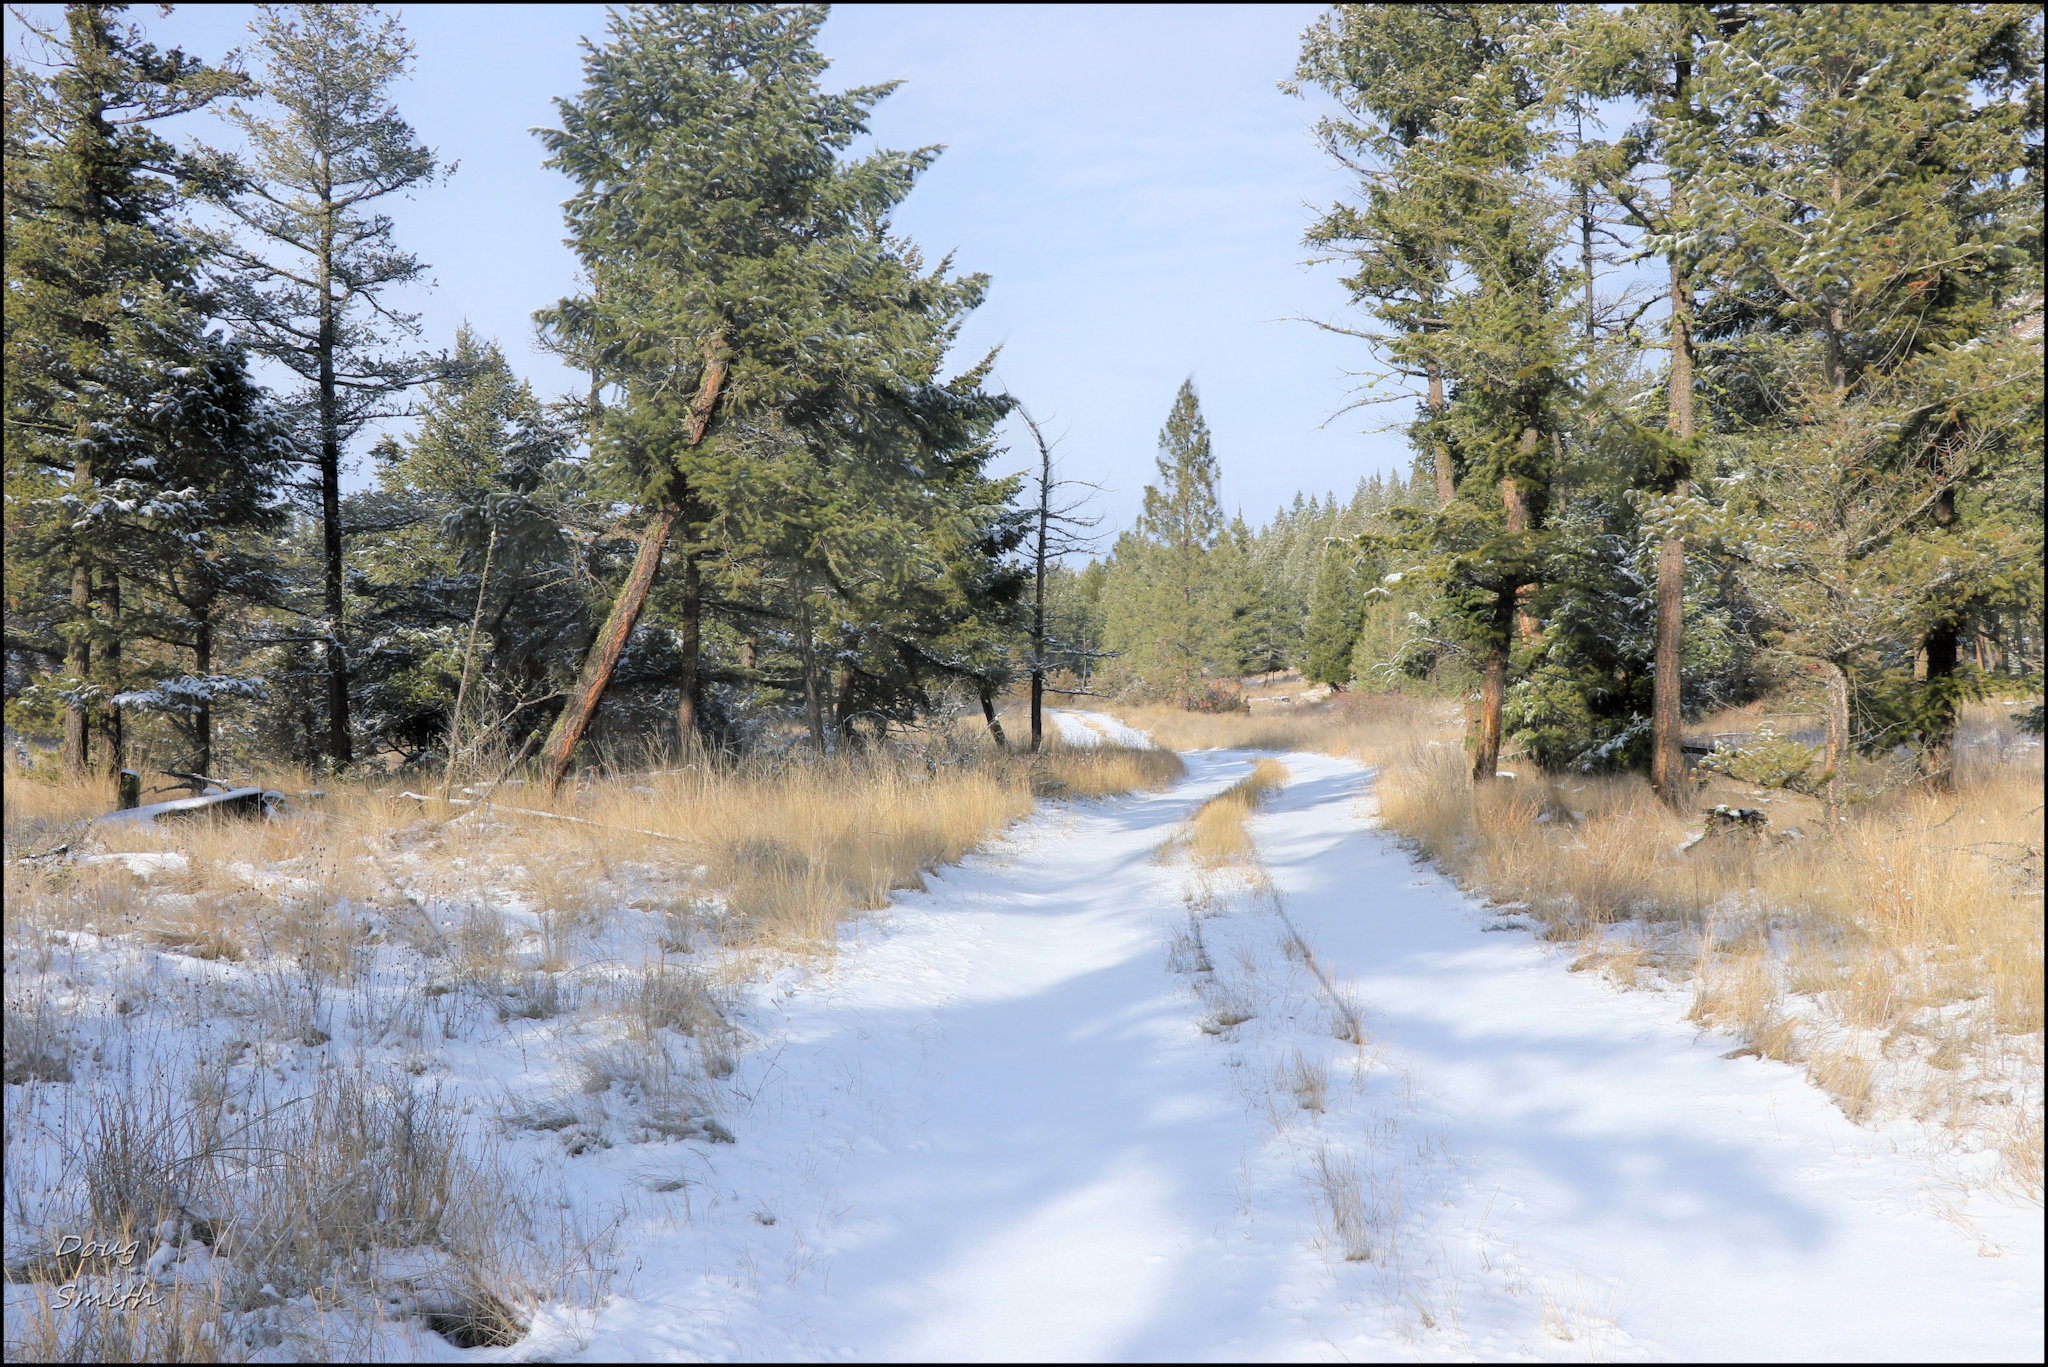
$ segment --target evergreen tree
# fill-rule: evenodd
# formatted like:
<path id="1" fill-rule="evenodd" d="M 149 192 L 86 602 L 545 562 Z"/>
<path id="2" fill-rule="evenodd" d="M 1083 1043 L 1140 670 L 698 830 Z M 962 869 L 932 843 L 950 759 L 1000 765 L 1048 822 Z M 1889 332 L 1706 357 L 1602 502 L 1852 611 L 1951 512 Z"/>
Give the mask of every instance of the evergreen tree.
<path id="1" fill-rule="evenodd" d="M 195 247 L 176 221 L 181 184 L 205 172 L 147 126 L 241 91 L 244 81 L 177 51 L 161 51 L 115 21 L 123 6 L 67 6 L 64 33 L 38 32 L 54 53 L 55 74 L 46 81 L 10 59 L 7 66 L 6 227 L 6 427 L 10 646 L 18 626 L 40 619 L 63 643 L 63 675 L 54 681 L 64 718 L 63 766 L 73 778 L 87 770 L 90 721 L 97 715 L 109 771 L 124 764 L 123 700 L 208 716 L 212 696 L 244 685 L 213 678 L 210 633 L 212 605 L 246 581 L 221 538 L 263 521 L 280 448 L 239 349 L 210 328 L 213 304 L 195 276 Z M 195 652 L 180 695 L 125 693 L 124 650 L 143 607 L 137 589 L 162 590 L 154 635 Z M 14 609 L 23 596 L 48 604 L 21 622 Z"/>
<path id="2" fill-rule="evenodd" d="M 1704 46 L 1742 28 L 1746 7 L 1737 5 L 1653 5 L 1613 11 L 1590 9 L 1573 12 L 1558 45 L 1579 75 L 1567 85 L 1595 99 L 1626 95 L 1645 103 L 1647 116 L 1614 145 L 1584 143 L 1580 174 L 1600 180 L 1629 224 L 1663 249 L 1668 277 L 1666 400 L 1668 442 L 1641 442 L 1649 484 L 1681 507 L 1691 496 L 1692 441 L 1696 432 L 1693 320 L 1704 279 L 1696 248 L 1701 224 L 1685 173 L 1668 165 L 1672 139 L 1707 116 L 1695 97 L 1694 78 Z M 1682 525 L 1668 522 L 1659 546 L 1654 684 L 1651 712 L 1651 782 L 1666 803 L 1678 807 L 1686 796 L 1681 727 L 1686 546 Z"/>
<path id="3" fill-rule="evenodd" d="M 1975 415 L 2021 410 L 2039 375 L 2010 349 L 2010 323 L 1997 318 L 2002 293 L 2039 291 L 2039 14 L 2024 7 L 1989 5 L 1913 9 L 1760 8 L 1734 38 L 1707 51 L 1698 76 L 1700 101 L 1716 118 L 1676 126 L 1667 156 L 1712 232 L 1702 234 L 1701 263 L 1724 281 L 1721 307 L 1702 317 L 1702 332 L 1717 342 L 1713 366 L 1775 517 L 1765 536 L 1782 571 L 1764 570 L 1750 581 L 1780 605 L 1781 646 L 1817 667 L 1827 681 L 1830 767 L 1838 776 L 1851 744 L 1849 694 L 1857 657 L 1917 621 L 1930 675 L 1921 714 L 1931 775 L 1945 783 L 1957 696 L 1958 641 L 1975 601 L 1995 601 L 2013 579 L 2004 557 L 2026 544 L 1995 536 L 1971 542 L 1957 516 L 1983 505 L 1967 495 L 2008 461 L 2030 455 Z M 1828 590 L 1819 600 L 1789 582 L 1824 567 Z M 1860 599 L 1883 578 L 1882 611 Z"/>
<path id="4" fill-rule="evenodd" d="M 378 444 L 377 487 L 344 501 L 344 514 L 358 533 L 359 593 L 367 642 L 355 672 L 360 727 L 366 746 L 392 748 L 411 759 L 433 749 L 459 764 L 457 700 L 468 701 L 467 716 L 508 715 L 506 740 L 516 742 L 547 717 L 537 702 L 567 680 L 588 627 L 575 532 L 600 521 L 577 468 L 567 461 L 568 437 L 561 424 L 512 371 L 499 347 L 464 326 L 458 332 L 450 372 L 422 391 L 419 425 L 413 437 Z"/>
<path id="5" fill-rule="evenodd" d="M 1182 384 L 1161 432 L 1156 460 L 1158 483 L 1145 486 L 1143 509 L 1135 530 L 1120 537 L 1114 553 L 1114 567 L 1104 587 L 1105 638 L 1120 656 L 1117 673 L 1129 684 L 1185 702 L 1201 696 L 1206 680 L 1236 672 L 1239 663 L 1233 634 L 1235 598 L 1218 572 L 1217 549 L 1226 531 L 1217 492 L 1218 468 L 1192 379 Z"/>
<path id="6" fill-rule="evenodd" d="M 1359 635 L 1362 606 L 1354 546 L 1338 540 L 1327 545 L 1317 577 L 1304 638 L 1304 678 L 1342 688 L 1351 678 L 1354 647 Z"/>
<path id="7" fill-rule="evenodd" d="M 440 166 L 388 99 L 391 88 L 410 67 L 412 48 L 398 20 L 367 4 L 259 5 L 253 25 L 266 109 L 236 109 L 229 115 L 248 143 L 248 164 L 224 163 L 227 190 L 218 197 L 234 228 L 213 235 L 210 246 L 230 278 L 225 293 L 236 322 L 254 352 L 289 369 L 304 385 L 295 402 L 305 447 L 312 451 L 322 539 L 318 640 L 327 670 L 327 753 L 338 766 L 353 761 L 340 478 L 346 449 L 367 424 L 395 413 L 394 398 L 432 373 L 422 357 L 392 350 L 397 341 L 417 335 L 417 316 L 394 309 L 386 296 L 394 288 L 419 281 L 427 267 L 395 244 L 392 219 L 374 208 L 376 201 L 430 183 Z"/>
<path id="8" fill-rule="evenodd" d="M 1453 385 L 1441 411 L 1424 413 L 1428 446 L 1441 441 L 1457 454 L 1457 489 L 1432 531 L 1414 534 L 1433 541 L 1446 602 L 1483 659 L 1481 708 L 1473 737 L 1475 781 L 1491 780 L 1496 770 L 1512 649 L 1536 647 L 1535 589 L 1543 576 L 1556 435 L 1571 397 L 1569 323 L 1562 299 L 1571 280 L 1551 259 L 1561 240 L 1559 206 L 1529 190 L 1549 147 L 1542 74 L 1525 54 L 1532 34 L 1553 12 L 1547 6 L 1451 5 L 1416 8 L 1349 6 L 1306 39 L 1308 77 L 1326 85 L 1352 116 L 1346 143 L 1373 158 L 1364 183 L 1369 200 L 1397 218 L 1402 234 L 1428 234 L 1424 258 L 1445 263 L 1455 289 L 1427 298 L 1425 320 L 1386 346 L 1441 366 Z M 1376 309 L 1407 327 L 1422 299 L 1409 289 L 1395 301 L 1367 291 Z"/>
<path id="9" fill-rule="evenodd" d="M 613 13 L 607 45 L 587 48 L 583 94 L 558 103 L 563 127 L 542 132 L 551 160 L 580 187 L 567 205 L 573 242 L 596 287 L 543 316 L 563 345 L 590 357 L 616 398 L 603 408 L 597 452 L 617 490 L 649 514 L 639 556 L 543 756 L 549 782 L 557 782 L 650 590 L 673 527 L 682 526 L 679 639 L 684 735 L 696 731 L 702 620 L 701 561 L 714 527 L 723 557 L 797 558 L 793 607 L 808 625 L 816 587 L 832 581 L 817 537 L 834 517 L 878 524 L 884 512 L 846 499 L 848 463 L 907 471 L 960 453 L 933 441 L 952 408 L 990 403 L 936 383 L 936 360 L 987 286 L 984 277 L 924 271 L 916 253 L 887 235 L 886 217 L 936 155 L 934 147 L 839 161 L 888 85 L 830 94 L 819 87 L 826 62 L 814 45 L 823 10 L 754 6 L 632 6 Z M 812 630 L 799 625 L 815 731 L 823 739 Z"/>

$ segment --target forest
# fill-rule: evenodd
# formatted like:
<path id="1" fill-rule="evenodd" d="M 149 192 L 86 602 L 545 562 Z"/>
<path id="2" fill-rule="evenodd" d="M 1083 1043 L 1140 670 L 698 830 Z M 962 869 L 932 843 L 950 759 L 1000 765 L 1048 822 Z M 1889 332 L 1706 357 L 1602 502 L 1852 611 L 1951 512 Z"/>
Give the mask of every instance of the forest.
<path id="1" fill-rule="evenodd" d="M 1228 706 L 1226 679 L 1292 667 L 1339 687 L 1477 694 L 1469 745 L 1483 780 L 1505 746 L 1547 767 L 1642 771 L 1676 803 L 1683 719 L 1790 687 L 1825 725 L 1818 775 L 1905 746 L 1940 785 L 1960 701 L 2039 691 L 2041 534 L 2038 60 L 2027 13 L 2011 8 L 1783 12 L 1753 7 L 1338 9 L 1307 33 L 1295 79 L 1337 99 L 1318 136 L 1357 177 L 1357 194 L 1304 225 L 1304 248 L 1342 273 L 1353 333 L 1395 386 L 1423 390 L 1405 424 L 1415 464 L 1249 526 L 1219 506 L 1217 456 L 1192 382 L 1171 403 L 1141 520 L 1100 556 L 1052 458 L 1005 477 L 993 431 L 1017 401 L 950 344 L 989 281 L 924 259 L 888 222 L 936 150 L 843 155 L 885 88 L 826 93 L 813 11 L 624 10 L 541 142 L 578 191 L 563 208 L 586 288 L 536 308 L 537 327 L 590 378 L 588 392 L 541 399 L 483 336 L 425 339 L 392 297 L 425 272 L 377 205 L 442 173 L 388 98 L 409 50 L 398 20 L 348 6 L 266 10 L 249 74 L 154 48 L 103 6 L 68 9 L 50 75 L 12 64 L 8 76 L 7 723 L 14 734 L 56 740 L 67 777 L 142 764 L 205 775 L 273 763 L 450 765 L 535 751 L 557 782 L 578 742 L 729 753 L 798 724 L 817 748 L 878 743 L 893 725 L 1033 679 L 1087 692 Z M 152 125 L 218 103 L 248 151 L 173 146 Z M 414 419 L 370 448 L 371 486 L 345 493 L 340 472 L 378 418 Z"/>
<path id="2" fill-rule="evenodd" d="M 839 87 L 826 5 L 617 5 L 528 150 L 560 183 L 572 284 L 500 281 L 574 385 L 549 394 L 511 338 L 423 321 L 432 275 L 398 207 L 470 172 L 407 119 L 418 53 L 395 7 L 258 4 L 235 52 L 189 53 L 118 3 L 10 8 L 5 78 L 6 1257 L 9 1360 L 438 1359 L 476 1347 L 604 1357 L 1250 1356 L 2011 1356 L 2037 1347 L 2042 1155 L 2043 319 L 2042 13 L 2033 5 L 1334 4 L 1311 18 L 1259 92 L 1295 112 L 1343 194 L 1299 209 L 1287 245 L 1329 306 L 1285 325 L 1334 336 L 1350 358 L 1315 419 L 1385 453 L 1269 512 L 1228 504 L 1227 470 L 1301 463 L 1218 420 L 1241 377 L 1184 360 L 1168 327 L 1144 340 L 1187 379 L 1157 396 L 1152 472 L 1126 523 L 1063 393 L 1011 391 L 997 349 L 962 342 L 999 281 L 898 226 L 945 149 L 881 147 L 869 126 L 901 82 Z"/>

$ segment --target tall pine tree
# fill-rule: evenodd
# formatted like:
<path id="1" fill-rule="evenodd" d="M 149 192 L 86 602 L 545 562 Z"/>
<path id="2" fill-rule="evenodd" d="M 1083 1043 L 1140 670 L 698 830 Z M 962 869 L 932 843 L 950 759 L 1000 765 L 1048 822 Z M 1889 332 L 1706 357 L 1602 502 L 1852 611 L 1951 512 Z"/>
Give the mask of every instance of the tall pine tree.
<path id="1" fill-rule="evenodd" d="M 390 91 L 410 69 L 412 46 L 398 20 L 369 4 L 259 5 L 253 28 L 266 108 L 233 110 L 231 117 L 249 145 L 248 161 L 224 166 L 230 180 L 219 201 L 231 216 L 234 230 L 214 234 L 210 245 L 229 278 L 227 294 L 236 323 L 256 353 L 291 370 L 303 384 L 294 406 L 314 476 L 307 491 L 317 502 L 321 534 L 321 583 L 317 634 L 327 671 L 327 752 L 337 766 L 353 762 L 345 557 L 340 481 L 347 447 L 369 423 L 397 412 L 396 397 L 433 373 L 423 358 L 394 348 L 417 333 L 417 316 L 393 307 L 389 292 L 422 279 L 426 266 L 396 244 L 393 221 L 375 202 L 429 183 L 441 167 L 390 102 Z"/>
<path id="2" fill-rule="evenodd" d="M 197 247 L 177 223 L 181 183 L 204 176 L 205 166 L 175 149 L 148 126 L 242 91 L 245 81 L 177 51 L 161 51 L 116 21 L 123 5 L 67 6 L 63 31 L 39 34 L 52 49 L 55 71 L 46 81 L 9 58 L 6 196 L 6 438 L 10 609 L 20 572 L 46 576 L 64 604 L 48 615 L 62 644 L 63 767 L 72 778 L 85 774 L 92 721 L 98 718 L 104 768 L 123 765 L 123 657 L 140 588 L 157 588 L 189 615 L 169 639 L 194 650 L 194 684 L 183 696 L 203 714 L 212 694 L 210 606 L 236 580 L 216 538 L 263 518 L 279 448 L 239 349 L 210 328 L 213 305 L 196 275 Z"/>

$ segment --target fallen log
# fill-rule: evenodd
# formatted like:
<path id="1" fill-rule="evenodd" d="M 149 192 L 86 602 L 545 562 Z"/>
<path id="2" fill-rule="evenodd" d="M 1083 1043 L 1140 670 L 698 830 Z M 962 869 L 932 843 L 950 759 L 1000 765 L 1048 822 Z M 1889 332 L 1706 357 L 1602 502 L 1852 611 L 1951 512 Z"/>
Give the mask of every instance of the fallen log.
<path id="1" fill-rule="evenodd" d="M 221 792 L 116 810 L 94 819 L 95 825 L 151 825 L 163 818 L 187 818 L 205 814 L 252 819 L 264 819 L 281 815 L 284 796 L 281 792 L 255 787 L 243 787 Z"/>

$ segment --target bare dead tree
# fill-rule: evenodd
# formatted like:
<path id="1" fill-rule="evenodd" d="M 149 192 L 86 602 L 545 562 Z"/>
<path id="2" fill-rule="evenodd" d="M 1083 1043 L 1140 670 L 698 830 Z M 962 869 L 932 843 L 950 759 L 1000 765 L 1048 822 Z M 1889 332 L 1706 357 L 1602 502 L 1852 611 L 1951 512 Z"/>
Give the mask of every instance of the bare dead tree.
<path id="1" fill-rule="evenodd" d="M 1059 441 L 1050 441 L 1024 404 L 1012 396 L 1018 413 L 1031 432 L 1040 454 L 1032 552 L 1034 588 L 1029 664 L 1030 690 L 1030 750 L 1040 749 L 1043 732 L 1043 706 L 1048 650 L 1046 587 L 1048 565 L 1067 554 L 1094 549 L 1096 538 L 1087 534 L 1101 522 L 1101 516 L 1083 514 L 1091 494 L 1103 492 L 1100 486 L 1083 481 L 1058 478 L 1053 450 Z M 1072 490 L 1089 491 L 1076 496 Z"/>

